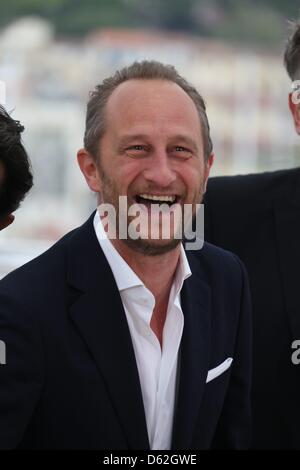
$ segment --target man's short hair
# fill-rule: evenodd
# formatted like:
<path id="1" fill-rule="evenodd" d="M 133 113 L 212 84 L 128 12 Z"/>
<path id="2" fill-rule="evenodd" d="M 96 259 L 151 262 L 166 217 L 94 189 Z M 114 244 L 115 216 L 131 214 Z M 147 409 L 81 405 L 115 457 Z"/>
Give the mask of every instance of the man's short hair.
<path id="1" fill-rule="evenodd" d="M 300 22 L 293 22 L 292 25 L 292 33 L 290 37 L 287 42 L 287 45 L 285 50 L 284 59 L 284 63 L 288 74 L 292 81 L 300 79 Z"/>
<path id="2" fill-rule="evenodd" d="M 198 92 L 188 81 L 181 77 L 175 68 L 170 65 L 166 65 L 156 61 L 144 61 L 140 62 L 135 62 L 129 66 L 117 71 L 114 75 L 106 79 L 100 84 L 95 87 L 95 90 L 90 93 L 90 98 L 87 107 L 86 122 L 86 126 L 84 138 L 84 146 L 96 160 L 99 152 L 99 142 L 105 131 L 105 112 L 107 101 L 115 89 L 121 84 L 129 80 L 165 80 L 175 83 L 182 88 L 193 101 L 197 109 L 200 120 L 202 135 L 204 146 L 204 154 L 206 161 L 212 152 L 212 143 L 210 135 L 210 129 L 207 116 L 205 103 L 202 97 Z"/>
<path id="3" fill-rule="evenodd" d="M 21 134 L 24 128 L 19 121 L 13 120 L 0 104 L 0 163 L 4 171 L 4 175 L 0 184 L 0 218 L 4 217 L 13 212 L 17 209 L 27 193 L 31 188 L 33 184 L 33 179 L 31 171 L 30 162 L 27 154 L 21 142 Z"/>

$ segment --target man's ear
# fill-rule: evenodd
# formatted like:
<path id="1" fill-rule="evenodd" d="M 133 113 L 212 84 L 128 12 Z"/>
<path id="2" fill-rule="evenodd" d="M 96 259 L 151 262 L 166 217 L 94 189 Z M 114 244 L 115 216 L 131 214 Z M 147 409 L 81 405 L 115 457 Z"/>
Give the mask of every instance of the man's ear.
<path id="1" fill-rule="evenodd" d="M 209 176 L 211 168 L 214 162 L 214 153 L 211 153 L 211 154 L 208 159 L 205 163 L 206 167 L 205 166 L 204 181 L 204 194 L 206 191 L 207 187 L 207 183 Z"/>
<path id="2" fill-rule="evenodd" d="M 298 134 L 300 135 L 300 103 L 295 102 L 295 101 L 293 98 L 293 93 L 289 93 L 289 107 L 293 117 L 295 129 Z"/>
<path id="3" fill-rule="evenodd" d="M 95 159 L 87 150 L 83 148 L 77 152 L 77 159 L 80 169 L 83 174 L 90 189 L 95 192 L 99 193 L 101 190 L 101 181 L 99 173 Z"/>
<path id="4" fill-rule="evenodd" d="M 12 223 L 14 223 L 13 222 L 15 218 L 13 214 L 9 214 L 2 219 L 0 219 L 0 230 L 2 230 L 4 229 Z"/>

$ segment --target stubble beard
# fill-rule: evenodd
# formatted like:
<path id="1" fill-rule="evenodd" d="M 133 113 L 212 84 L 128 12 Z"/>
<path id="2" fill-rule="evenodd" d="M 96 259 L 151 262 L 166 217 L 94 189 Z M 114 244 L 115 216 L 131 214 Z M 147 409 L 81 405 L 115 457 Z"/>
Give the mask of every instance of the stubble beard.
<path id="1" fill-rule="evenodd" d="M 128 216 L 128 208 L 131 203 L 133 204 L 136 202 L 127 200 L 128 205 L 126 214 L 121 214 L 121 218 L 124 217 L 127 222 L 127 236 L 124 240 L 122 237 L 122 242 L 133 251 L 137 252 L 146 256 L 157 256 L 165 254 L 173 250 L 175 250 L 182 241 L 184 233 L 183 220 L 181 229 L 180 236 L 178 234 L 170 239 L 156 239 L 146 238 L 148 239 L 141 238 L 133 239 L 128 236 L 128 227 L 131 221 L 135 218 Z M 119 193 L 115 183 L 103 170 L 99 165 L 99 172 L 101 176 L 102 184 L 101 203 L 110 204 L 114 206 L 116 214 L 116 219 L 109 222 L 115 226 L 115 232 L 118 240 L 119 238 Z M 193 205 L 201 203 L 204 194 L 203 185 L 201 185 L 197 196 L 193 202 Z M 195 215 L 194 213 L 193 220 Z"/>

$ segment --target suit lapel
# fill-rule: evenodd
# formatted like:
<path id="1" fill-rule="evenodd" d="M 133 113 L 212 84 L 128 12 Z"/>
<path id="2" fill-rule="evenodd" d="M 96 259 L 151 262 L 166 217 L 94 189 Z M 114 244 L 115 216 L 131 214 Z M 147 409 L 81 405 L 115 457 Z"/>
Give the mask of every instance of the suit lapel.
<path id="1" fill-rule="evenodd" d="M 280 265 L 283 283 L 286 306 L 293 337 L 298 339 L 300 336 L 300 294 L 299 290 L 300 268 L 300 203 L 292 200 L 278 200 L 274 205 L 277 239 Z"/>
<path id="2" fill-rule="evenodd" d="M 68 267 L 68 280 L 71 287 L 76 289 L 77 295 L 70 308 L 71 318 L 85 341 L 105 383 L 122 428 L 127 439 L 129 448 L 136 449 L 148 449 L 149 445 L 142 397 L 137 367 L 133 348 L 125 314 L 121 300 L 112 272 L 100 247 L 93 228 L 93 216 L 87 223 L 74 233 L 69 244 Z"/>
<path id="3" fill-rule="evenodd" d="M 210 354 L 210 289 L 208 285 L 201 280 L 199 272 L 199 260 L 197 260 L 195 255 L 187 253 L 192 272 L 192 276 L 185 281 L 183 286 L 181 300 L 184 317 L 184 328 L 181 346 L 180 367 L 180 372 L 178 389 L 177 404 L 175 416 L 172 449 L 186 449 L 191 448 L 193 434 L 199 414 L 200 406 L 205 386 L 208 369 Z"/>

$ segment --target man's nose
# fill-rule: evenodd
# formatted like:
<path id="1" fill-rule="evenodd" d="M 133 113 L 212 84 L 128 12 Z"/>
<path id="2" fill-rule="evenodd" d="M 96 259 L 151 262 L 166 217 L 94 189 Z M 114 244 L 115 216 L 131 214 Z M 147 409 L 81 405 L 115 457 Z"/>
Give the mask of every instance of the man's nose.
<path id="1" fill-rule="evenodd" d="M 173 168 L 172 169 L 170 160 L 165 152 L 156 152 L 152 157 L 149 162 L 148 167 L 144 171 L 144 176 L 146 180 L 150 181 L 160 187 L 167 187 L 171 185 L 176 179 L 176 175 Z"/>

